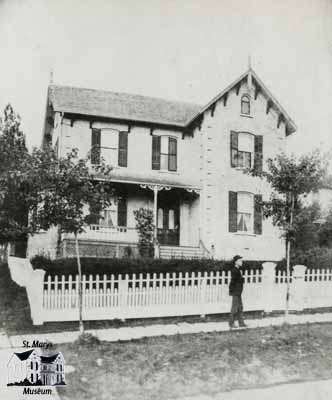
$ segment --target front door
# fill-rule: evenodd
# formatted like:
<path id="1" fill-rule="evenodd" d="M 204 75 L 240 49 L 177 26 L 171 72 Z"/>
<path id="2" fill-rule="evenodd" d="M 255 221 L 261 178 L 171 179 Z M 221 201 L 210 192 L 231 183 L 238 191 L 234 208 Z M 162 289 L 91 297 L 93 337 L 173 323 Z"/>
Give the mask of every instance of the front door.
<path id="1" fill-rule="evenodd" d="M 166 245 L 179 246 L 179 204 L 167 204 L 167 202 L 161 201 L 158 206 L 158 218 L 157 222 L 158 234 L 158 242 L 162 245 Z"/>

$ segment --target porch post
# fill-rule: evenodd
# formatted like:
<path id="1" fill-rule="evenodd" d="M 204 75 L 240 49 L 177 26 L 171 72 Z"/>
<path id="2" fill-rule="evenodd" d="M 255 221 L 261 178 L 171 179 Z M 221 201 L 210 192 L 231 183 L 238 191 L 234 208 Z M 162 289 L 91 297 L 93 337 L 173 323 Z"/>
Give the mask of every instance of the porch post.
<path id="1" fill-rule="evenodd" d="M 153 235 L 154 239 L 155 257 L 158 258 L 159 258 L 157 242 L 157 213 L 158 207 L 157 209 L 158 193 L 158 187 L 156 186 L 153 187 L 154 197 L 153 218 L 154 226 L 154 233 Z"/>
<path id="2" fill-rule="evenodd" d="M 154 256 L 155 258 L 159 258 L 159 247 L 157 239 L 157 234 L 158 230 L 157 229 L 158 207 L 158 191 L 163 190 L 170 190 L 171 188 L 170 186 L 166 186 L 155 184 L 140 184 L 140 187 L 147 189 L 152 190 L 154 194 L 153 214 L 154 232 L 153 230 L 154 248 Z"/>

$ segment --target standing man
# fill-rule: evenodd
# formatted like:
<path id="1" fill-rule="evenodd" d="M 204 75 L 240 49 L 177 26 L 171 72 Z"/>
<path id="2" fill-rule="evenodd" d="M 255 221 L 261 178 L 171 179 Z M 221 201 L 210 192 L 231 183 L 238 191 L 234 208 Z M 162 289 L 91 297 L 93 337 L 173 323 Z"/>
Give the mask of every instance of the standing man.
<path id="1" fill-rule="evenodd" d="M 234 323 L 237 318 L 240 326 L 238 327 L 244 327 L 248 326 L 244 323 L 243 312 L 242 295 L 244 279 L 241 273 L 240 268 L 243 263 L 243 258 L 239 255 L 233 256 L 233 265 L 231 271 L 231 279 L 229 287 L 229 295 L 232 296 L 232 301 L 231 312 L 230 316 L 229 325 L 231 329 L 235 327 Z"/>

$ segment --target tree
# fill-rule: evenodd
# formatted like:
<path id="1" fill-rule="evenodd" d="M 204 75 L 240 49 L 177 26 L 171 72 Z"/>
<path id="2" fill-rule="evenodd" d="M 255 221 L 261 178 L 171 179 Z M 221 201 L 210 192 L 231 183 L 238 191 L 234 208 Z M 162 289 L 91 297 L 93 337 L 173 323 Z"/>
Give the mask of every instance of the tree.
<path id="1" fill-rule="evenodd" d="M 41 150 L 34 149 L 32 156 L 32 165 L 28 173 L 30 181 L 35 183 L 39 189 L 37 205 L 31 210 L 30 221 L 32 231 L 37 232 L 41 229 L 48 229 L 52 226 L 59 226 L 62 232 L 73 233 L 75 238 L 75 246 L 79 280 L 78 294 L 79 304 L 79 329 L 82 334 L 84 330 L 82 315 L 82 271 L 80 259 L 78 235 L 84 231 L 84 227 L 96 219 L 100 219 L 100 212 L 111 204 L 111 198 L 114 194 L 114 190 L 111 185 L 110 176 L 111 168 L 103 162 L 92 170 L 87 159 L 78 159 L 75 149 L 64 158 L 58 158 L 52 148 Z"/>
<path id="2" fill-rule="evenodd" d="M 319 246 L 322 247 L 332 247 L 332 207 L 328 212 L 324 221 L 319 227 L 318 232 Z"/>
<path id="3" fill-rule="evenodd" d="M 316 152 L 296 158 L 294 155 L 288 156 L 281 154 L 272 159 L 267 159 L 267 170 L 259 171 L 255 169 L 248 171 L 252 176 L 258 176 L 267 181 L 272 189 L 271 195 L 268 201 L 262 201 L 261 204 L 264 217 L 271 217 L 273 224 L 281 229 L 282 235 L 285 239 L 286 245 L 287 283 L 287 289 L 285 313 L 286 319 L 289 313 L 290 277 L 290 266 L 291 244 L 294 243 L 295 238 L 301 224 L 301 198 L 311 192 L 315 192 L 322 186 L 324 178 L 326 174 L 326 163 L 317 150 Z"/>
<path id="4" fill-rule="evenodd" d="M 34 234 L 42 229 L 46 230 L 53 226 L 60 226 L 62 232 L 74 233 L 79 279 L 79 321 L 80 331 L 83 332 L 82 309 L 82 273 L 79 252 L 78 235 L 93 218 L 100 218 L 100 211 L 108 206 L 114 193 L 110 181 L 111 168 L 103 162 L 92 170 L 89 163 L 89 159 L 78 159 L 75 149 L 64 158 L 59 158 L 50 145 L 42 149 L 34 149 L 30 153 L 26 147 L 24 136 L 20 128 L 21 119 L 9 104 L 5 109 L 4 118 L 0 126 L 0 243 L 6 243 L 22 238 L 26 238 L 28 234 Z M 86 210 L 86 205 L 90 205 L 90 211 Z"/>
<path id="5" fill-rule="evenodd" d="M 27 193 L 26 172 L 29 168 L 31 157 L 25 143 L 25 138 L 20 126 L 21 122 L 19 115 L 15 113 L 11 105 L 9 103 L 4 110 L 4 116 L 0 121 L 0 243 L 6 245 L 10 242 L 26 239 L 28 233 L 31 233 L 28 218 L 28 210 L 35 205 L 36 201 L 32 194 Z"/>
<path id="6" fill-rule="evenodd" d="M 301 205 L 298 213 L 297 220 L 297 228 L 294 234 L 294 249 L 297 251 L 305 251 L 311 248 L 316 247 L 320 245 L 319 232 L 320 228 L 317 222 L 321 220 L 321 210 L 318 201 L 306 206 Z"/>

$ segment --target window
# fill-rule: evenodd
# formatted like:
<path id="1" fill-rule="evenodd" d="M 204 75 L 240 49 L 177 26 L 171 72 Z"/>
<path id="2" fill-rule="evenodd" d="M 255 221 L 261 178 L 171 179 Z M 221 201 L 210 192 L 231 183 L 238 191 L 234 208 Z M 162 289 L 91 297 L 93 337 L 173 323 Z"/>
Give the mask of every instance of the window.
<path id="1" fill-rule="evenodd" d="M 173 230 L 174 228 L 175 230 L 175 214 L 173 209 L 170 209 L 169 212 L 169 229 Z"/>
<path id="2" fill-rule="evenodd" d="M 177 139 L 172 137 L 164 136 L 152 136 L 152 169 L 157 170 L 162 170 L 177 171 Z"/>
<path id="3" fill-rule="evenodd" d="M 254 203 L 253 194 L 244 192 L 239 192 L 238 195 L 237 221 L 237 231 L 242 232 L 249 232 L 249 233 L 253 232 L 253 221 Z"/>
<path id="4" fill-rule="evenodd" d="M 249 133 L 241 132 L 231 132 L 231 163 L 232 167 L 243 168 L 248 168 L 248 169 L 253 167 L 254 155 L 255 142 L 254 135 Z"/>
<path id="5" fill-rule="evenodd" d="M 262 234 L 262 223 L 263 219 L 262 208 L 262 195 L 249 193 L 250 192 L 237 192 L 229 191 L 229 232 L 254 233 L 258 235 Z"/>
<path id="6" fill-rule="evenodd" d="M 164 209 L 160 208 L 158 210 L 157 226 L 158 229 L 163 229 L 163 210 Z"/>
<path id="7" fill-rule="evenodd" d="M 247 95 L 243 95 L 241 99 L 241 114 L 250 115 L 250 97 Z"/>
<path id="8" fill-rule="evenodd" d="M 99 165 L 102 157 L 106 162 L 112 166 L 118 166 L 127 167 L 128 141 L 128 132 L 119 132 L 114 130 L 108 129 L 92 129 L 91 144 L 91 163 L 94 165 Z"/>
<path id="9" fill-rule="evenodd" d="M 113 221 L 114 221 L 115 214 L 115 210 L 113 209 L 106 209 L 108 210 L 104 210 L 101 212 L 101 216 L 100 220 L 99 225 L 105 227 L 113 227 L 114 225 Z"/>
<path id="10" fill-rule="evenodd" d="M 32 370 L 33 368 L 33 362 L 31 360 L 30 366 Z"/>
<path id="11" fill-rule="evenodd" d="M 99 231 L 100 227 L 106 228 L 110 228 L 118 226 L 123 227 L 127 227 L 127 201 L 126 197 L 120 197 L 117 201 L 112 199 L 112 204 L 107 209 L 103 210 L 96 208 L 95 210 L 90 207 L 90 222 L 89 220 L 90 225 L 96 225 L 92 228 Z"/>

